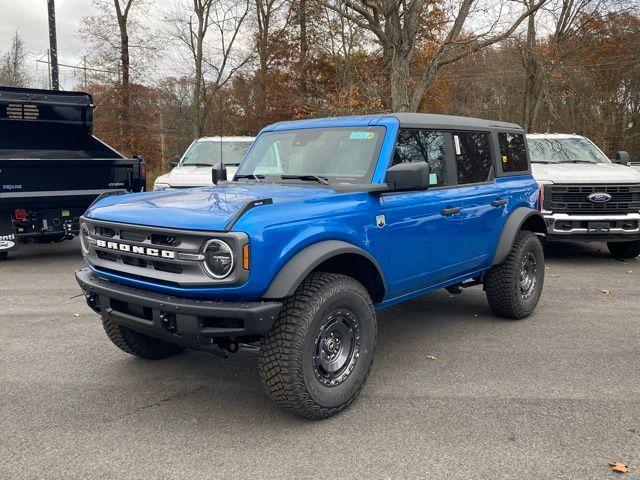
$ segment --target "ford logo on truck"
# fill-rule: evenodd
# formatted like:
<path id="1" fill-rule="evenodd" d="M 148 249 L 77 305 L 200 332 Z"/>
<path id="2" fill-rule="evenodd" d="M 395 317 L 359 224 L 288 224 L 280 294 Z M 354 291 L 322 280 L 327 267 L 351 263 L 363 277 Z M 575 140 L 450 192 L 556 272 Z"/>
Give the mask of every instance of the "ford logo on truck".
<path id="1" fill-rule="evenodd" d="M 176 255 L 174 251 L 148 247 L 132 245 L 110 241 L 107 241 L 98 239 L 95 246 L 107 249 L 119 251 L 120 252 L 137 254 L 168 259 L 175 259 Z"/>
<path id="2" fill-rule="evenodd" d="M 609 202 L 612 198 L 610 194 L 602 192 L 594 192 L 587 196 L 588 200 L 594 203 L 604 203 Z"/>

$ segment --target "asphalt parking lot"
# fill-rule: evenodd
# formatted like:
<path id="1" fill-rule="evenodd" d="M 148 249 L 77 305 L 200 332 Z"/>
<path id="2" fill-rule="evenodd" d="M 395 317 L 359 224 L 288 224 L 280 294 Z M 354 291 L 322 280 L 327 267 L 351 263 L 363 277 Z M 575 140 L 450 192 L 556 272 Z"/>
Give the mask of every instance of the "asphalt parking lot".
<path id="1" fill-rule="evenodd" d="M 28 246 L 0 265 L 0 479 L 176 478 L 485 479 L 640 479 L 640 260 L 622 262 L 609 257 L 603 245 L 552 245 L 548 251 L 546 287 L 535 315 L 521 322 L 494 318 L 479 287 L 454 297 L 444 291 L 380 313 L 377 356 L 364 392 L 348 411 L 324 422 L 309 422 L 279 411 L 266 399 L 257 376 L 257 357 L 245 352 L 226 360 L 195 351 L 153 363 L 122 354 L 107 339 L 95 314 L 87 308 L 72 275 L 82 265 L 77 241 L 51 246 Z M 630 474 L 614 474 L 607 469 L 611 460 L 629 464 Z"/>

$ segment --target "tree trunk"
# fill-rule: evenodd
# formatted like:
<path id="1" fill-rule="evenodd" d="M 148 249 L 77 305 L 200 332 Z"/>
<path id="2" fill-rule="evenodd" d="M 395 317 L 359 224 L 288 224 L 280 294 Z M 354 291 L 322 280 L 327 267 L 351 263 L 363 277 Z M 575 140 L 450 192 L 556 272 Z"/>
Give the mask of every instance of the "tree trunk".
<path id="1" fill-rule="evenodd" d="M 390 71 L 391 110 L 395 112 L 399 112 L 416 111 L 412 108 L 411 99 L 410 68 L 411 68 L 409 56 L 398 52 L 392 52 L 390 62 Z"/>
<path id="2" fill-rule="evenodd" d="M 307 22 L 307 5 L 306 0 L 299 0 L 299 10 L 298 14 L 299 18 L 300 36 L 300 63 L 299 67 L 300 81 L 299 85 L 300 101 L 301 105 L 305 106 L 308 99 L 308 53 Z"/>
<path id="3" fill-rule="evenodd" d="M 542 100 L 544 83 L 544 66 L 538 50 L 536 35 L 535 14 L 531 14 L 528 18 L 526 47 L 522 50 L 522 58 L 526 73 L 525 83 L 523 113 L 522 126 L 526 132 L 530 132 L 534 129 Z"/>
<path id="4" fill-rule="evenodd" d="M 126 149 L 131 153 L 132 144 L 131 137 L 130 112 L 130 68 L 129 39 L 127 26 L 129 9 L 133 0 L 128 0 L 124 10 L 121 9 L 119 0 L 114 0 L 119 28 L 120 34 L 120 54 L 122 78 L 121 79 L 121 100 L 122 104 L 121 115 L 121 127 L 124 138 L 124 144 Z"/>

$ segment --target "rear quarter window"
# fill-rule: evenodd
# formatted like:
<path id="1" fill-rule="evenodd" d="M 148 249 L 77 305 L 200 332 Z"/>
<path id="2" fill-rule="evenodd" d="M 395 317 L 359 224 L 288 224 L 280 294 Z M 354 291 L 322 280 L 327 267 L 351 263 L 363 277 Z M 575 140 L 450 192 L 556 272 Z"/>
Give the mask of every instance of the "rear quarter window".
<path id="1" fill-rule="evenodd" d="M 500 132 L 498 136 L 500 151 L 502 168 L 503 172 L 511 173 L 514 172 L 524 172 L 529 170 L 527 157 L 527 153 L 523 134 L 504 133 Z"/>

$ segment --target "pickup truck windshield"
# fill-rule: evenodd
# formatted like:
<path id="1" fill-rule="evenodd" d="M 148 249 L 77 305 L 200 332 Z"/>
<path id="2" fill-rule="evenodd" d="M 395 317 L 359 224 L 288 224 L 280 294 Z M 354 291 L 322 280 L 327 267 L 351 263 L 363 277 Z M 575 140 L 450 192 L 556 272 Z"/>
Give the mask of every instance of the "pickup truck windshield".
<path id="1" fill-rule="evenodd" d="M 532 163 L 609 163 L 609 160 L 603 155 L 601 151 L 585 138 L 577 138 L 528 138 L 528 144 Z"/>
<path id="2" fill-rule="evenodd" d="M 370 182 L 385 131 L 384 127 L 366 127 L 355 127 L 315 128 L 283 131 L 267 132 L 260 135 L 238 170 L 236 178 L 259 178 L 269 175 L 284 181 L 293 180 L 346 183 L 366 183 Z"/>
<path id="3" fill-rule="evenodd" d="M 238 165 L 241 161 L 244 154 L 251 144 L 250 142 L 214 141 L 202 141 L 193 144 L 184 155 L 182 160 L 181 165 L 186 166 L 190 165 L 195 166 L 209 166 L 220 165 L 221 161 L 226 165 Z"/>

